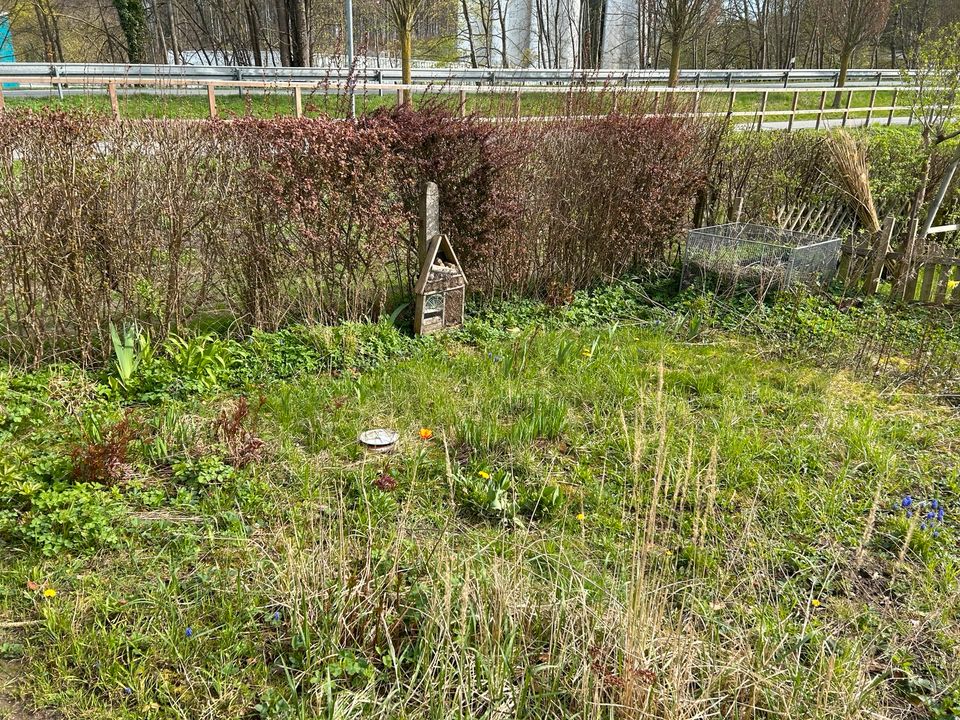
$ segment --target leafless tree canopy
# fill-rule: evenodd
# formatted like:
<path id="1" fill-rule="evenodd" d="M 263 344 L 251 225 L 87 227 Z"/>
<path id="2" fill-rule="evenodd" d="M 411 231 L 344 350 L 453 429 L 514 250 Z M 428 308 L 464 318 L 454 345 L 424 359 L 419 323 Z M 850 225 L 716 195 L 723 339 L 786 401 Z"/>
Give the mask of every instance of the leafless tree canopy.
<path id="1" fill-rule="evenodd" d="M 496 67 L 519 66 L 564 67 L 616 66 L 665 68 L 694 67 L 770 68 L 871 66 L 886 67 L 916 64 L 921 34 L 960 19 L 958 0 L 354 0 L 355 50 L 368 61 L 396 67 L 406 48 L 410 63 L 422 61 Z M 343 0 L 0 0 L 0 10 L 9 13 L 17 59 L 25 61 L 130 61 L 134 55 L 149 62 L 284 65 L 343 63 Z M 143 52 L 131 46 L 129 29 L 122 21 L 125 6 L 143 10 Z"/>

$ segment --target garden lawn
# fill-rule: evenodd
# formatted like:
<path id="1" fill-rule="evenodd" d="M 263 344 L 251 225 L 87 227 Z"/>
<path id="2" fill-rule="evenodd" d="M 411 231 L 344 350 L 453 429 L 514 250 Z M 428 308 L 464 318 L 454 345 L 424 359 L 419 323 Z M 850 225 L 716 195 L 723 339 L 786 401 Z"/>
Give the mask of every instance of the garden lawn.
<path id="1" fill-rule="evenodd" d="M 0 561 L 0 644 L 7 695 L 25 708 L 55 708 L 66 718 L 467 718 L 904 717 L 928 711 L 952 718 L 960 706 L 960 562 L 956 529 L 960 419 L 948 408 L 905 391 L 883 392 L 838 371 L 768 359 L 762 342 L 715 333 L 708 342 L 683 343 L 660 331 L 622 325 L 605 328 L 512 329 L 413 343 L 395 360 L 364 371 L 305 372 L 228 391 L 174 392 L 133 402 L 87 373 L 64 367 L 21 381 L 0 375 L 0 481 L 9 497 L 31 496 L 29 511 L 0 510 L 6 541 Z M 393 427 L 401 434 L 396 453 L 366 455 L 355 441 L 360 430 Z"/>
<path id="2" fill-rule="evenodd" d="M 209 106 L 205 91 L 192 90 L 187 92 L 166 91 L 155 93 L 119 92 L 118 111 L 126 119 L 160 118 L 209 119 Z M 593 92 L 577 91 L 570 99 L 567 92 L 544 93 L 524 91 L 521 96 L 521 114 L 525 116 L 605 115 L 615 110 L 612 88 Z M 293 91 L 248 92 L 224 87 L 217 90 L 216 100 L 218 115 L 225 118 L 247 117 L 270 118 L 295 116 Z M 51 93 L 44 97 L 9 97 L 6 102 L 8 108 L 72 110 L 108 114 L 112 112 L 108 96 L 104 91 L 65 95 L 62 99 Z M 700 109 L 721 115 L 729 111 L 743 114 L 733 118 L 738 123 L 749 123 L 763 103 L 763 92 L 737 92 L 733 108 L 726 93 L 706 93 L 697 98 L 696 93 L 678 93 L 675 101 L 680 104 L 699 102 Z M 515 94 L 479 92 L 467 95 L 467 111 L 482 117 L 513 117 L 516 113 Z M 303 95 L 304 116 L 346 117 L 349 107 L 347 95 L 306 90 Z M 828 93 L 824 110 L 824 118 L 839 120 L 845 115 L 852 119 L 866 118 L 866 110 L 845 112 L 849 94 L 850 108 L 869 108 L 872 90 L 843 91 L 839 109 L 832 108 L 833 93 Z M 632 93 L 617 89 L 617 109 L 628 113 L 654 110 L 657 88 Z M 356 111 L 360 115 L 397 106 L 397 93 L 390 91 L 355 95 Z M 412 101 L 415 108 L 443 106 L 452 111 L 459 111 L 459 94 L 428 91 L 414 93 Z M 774 90 L 767 92 L 765 122 L 787 121 L 790 114 L 769 114 L 775 111 L 790 111 L 794 93 Z M 820 93 L 802 92 L 799 96 L 796 121 L 816 120 L 819 111 Z M 875 108 L 889 108 L 895 99 L 892 91 L 878 91 L 874 100 Z M 886 124 L 889 110 L 876 110 L 872 115 L 872 123 L 878 126 Z M 908 105 L 893 111 L 894 116 L 909 116 Z M 902 95 L 898 104 L 905 104 Z"/>

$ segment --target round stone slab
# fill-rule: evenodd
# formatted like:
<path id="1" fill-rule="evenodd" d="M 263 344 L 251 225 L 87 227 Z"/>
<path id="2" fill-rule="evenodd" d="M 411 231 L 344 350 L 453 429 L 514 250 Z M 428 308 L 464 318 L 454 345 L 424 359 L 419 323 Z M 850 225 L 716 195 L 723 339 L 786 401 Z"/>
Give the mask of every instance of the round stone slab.
<path id="1" fill-rule="evenodd" d="M 363 431 L 358 437 L 358 441 L 371 452 L 387 452 L 393 449 L 400 435 L 395 430 L 380 428 Z"/>

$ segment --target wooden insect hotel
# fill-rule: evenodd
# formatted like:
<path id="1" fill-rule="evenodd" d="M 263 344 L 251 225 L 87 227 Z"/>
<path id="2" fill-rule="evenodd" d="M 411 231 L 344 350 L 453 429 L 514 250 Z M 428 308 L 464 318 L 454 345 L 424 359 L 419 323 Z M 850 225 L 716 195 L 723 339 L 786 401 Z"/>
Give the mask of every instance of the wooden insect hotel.
<path id="1" fill-rule="evenodd" d="M 415 296 L 414 330 L 416 334 L 429 334 L 445 328 L 459 326 L 463 320 L 466 280 L 465 275 L 447 236 L 439 234 L 439 202 L 437 186 L 433 183 L 427 183 L 421 196 L 418 253 L 420 273 L 414 292 Z"/>

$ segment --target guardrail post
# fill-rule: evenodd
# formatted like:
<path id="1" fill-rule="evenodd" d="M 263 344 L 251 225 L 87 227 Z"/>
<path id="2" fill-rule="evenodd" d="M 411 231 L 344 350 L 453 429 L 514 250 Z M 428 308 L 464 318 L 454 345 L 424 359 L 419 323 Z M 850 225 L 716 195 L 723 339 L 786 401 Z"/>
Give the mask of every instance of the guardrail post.
<path id="1" fill-rule="evenodd" d="M 694 114 L 699 114 L 701 101 L 701 90 L 698 89 L 695 94 L 693 110 Z"/>
<path id="2" fill-rule="evenodd" d="M 894 88 L 893 94 L 890 105 L 890 110 L 888 111 L 888 115 L 886 125 L 889 126 L 892 124 L 893 119 L 897 105 L 898 89 Z"/>
<path id="3" fill-rule="evenodd" d="M 397 97 L 396 101 L 397 103 L 397 107 L 404 107 L 404 91 L 401 89 L 397 89 Z"/>
<path id="4" fill-rule="evenodd" d="M 57 93 L 58 95 L 58 99 L 62 101 L 64 98 L 64 92 L 62 83 L 56 82 Z M 60 77 L 59 68 L 54 65 L 51 68 L 51 75 L 54 80 Z"/>
<path id="5" fill-rule="evenodd" d="M 5 97 L 4 99 L 2 84 L 0 84 L 0 113 L 6 112 L 5 111 Z"/>
<path id="6" fill-rule="evenodd" d="M 521 92 L 519 89 L 514 92 L 513 107 L 513 112 L 515 119 L 519 120 L 521 116 Z"/>
<path id="7" fill-rule="evenodd" d="M 461 89 L 459 92 L 459 106 L 458 111 L 461 118 L 467 116 L 467 94 L 465 90 Z"/>
<path id="8" fill-rule="evenodd" d="M 617 114 L 618 110 L 618 93 L 616 89 L 612 89 L 612 98 L 611 109 L 610 114 Z"/>
<path id="9" fill-rule="evenodd" d="M 212 83 L 207 83 L 207 94 L 209 114 L 211 119 L 217 119 L 217 113 L 215 89 L 215 85 Z"/>
<path id="10" fill-rule="evenodd" d="M 787 86 L 788 88 L 790 71 L 788 70 L 784 72 L 783 81 L 783 86 L 786 90 Z"/>
<path id="11" fill-rule="evenodd" d="M 652 114 L 656 115 L 659 110 L 659 105 L 660 93 L 657 91 L 654 92 L 653 105 Z"/>
<path id="12" fill-rule="evenodd" d="M 111 109 L 115 120 L 120 120 L 120 112 L 118 100 L 116 83 L 111 81 L 107 86 Z"/>
<path id="13" fill-rule="evenodd" d="M 572 116 L 573 106 L 573 93 L 572 89 L 567 91 L 566 96 L 566 116 L 568 117 Z"/>
<path id="14" fill-rule="evenodd" d="M 295 116 L 298 119 L 303 117 L 302 88 L 298 85 L 294 87 L 294 94 Z"/>
<path id="15" fill-rule="evenodd" d="M 733 89 L 730 93 L 728 106 L 727 117 L 728 121 L 732 116 L 733 111 L 737 95 L 737 91 Z"/>
<path id="16" fill-rule="evenodd" d="M 790 116 L 788 122 L 788 132 L 792 131 L 797 110 L 799 97 L 799 92 L 795 91 L 793 95 L 791 106 Z"/>
<path id="17" fill-rule="evenodd" d="M 826 91 L 822 91 L 820 96 L 818 112 L 816 121 L 815 125 L 815 129 L 820 129 L 823 119 L 826 96 L 827 95 Z"/>

